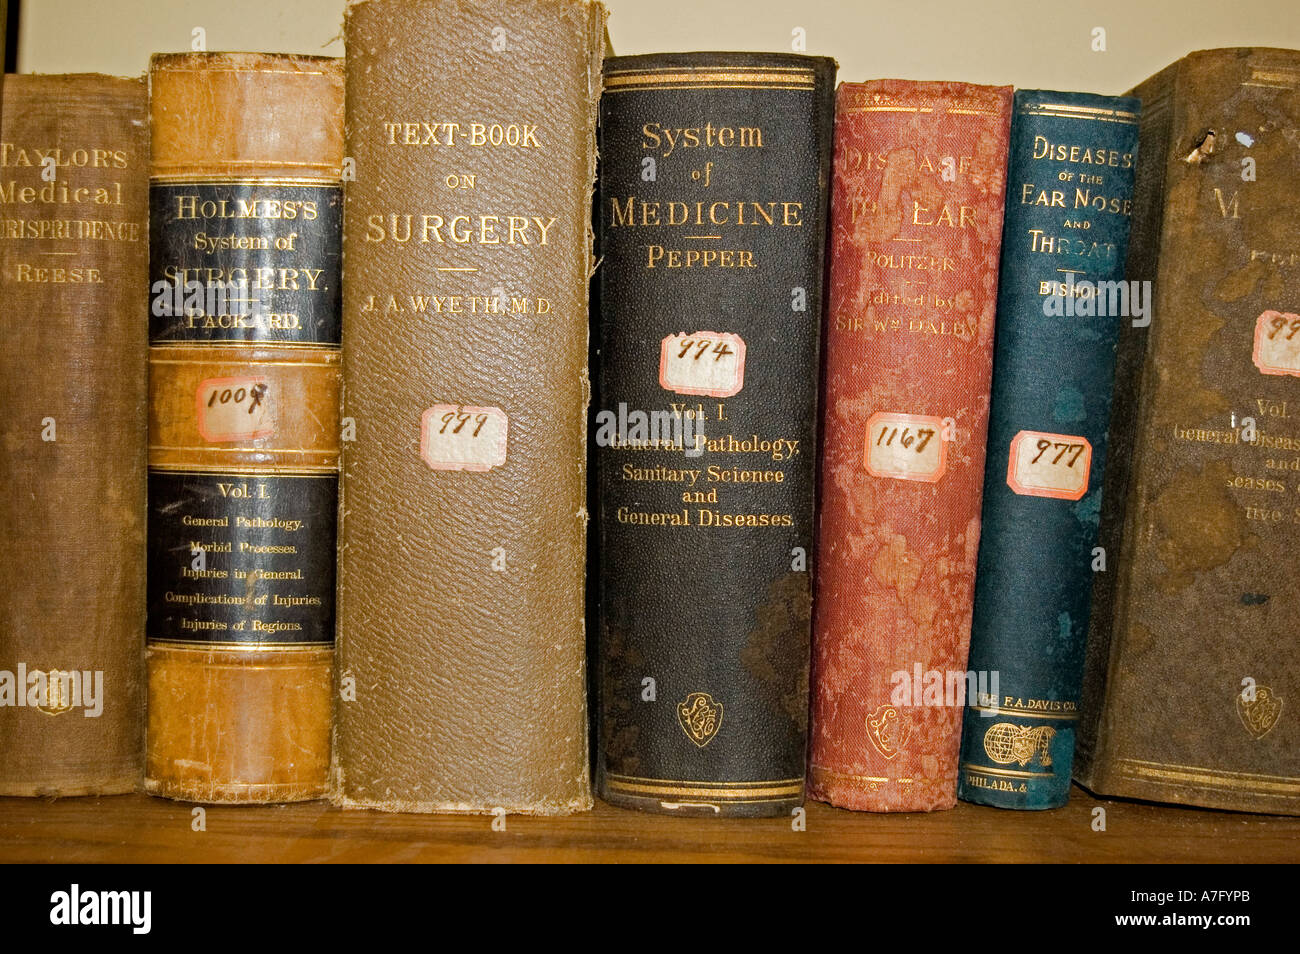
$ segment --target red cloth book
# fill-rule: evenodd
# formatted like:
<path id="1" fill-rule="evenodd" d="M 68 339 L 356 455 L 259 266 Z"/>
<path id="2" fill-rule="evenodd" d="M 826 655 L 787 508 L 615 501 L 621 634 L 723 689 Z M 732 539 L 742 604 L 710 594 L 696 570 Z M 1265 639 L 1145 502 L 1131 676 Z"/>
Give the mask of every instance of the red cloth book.
<path id="1" fill-rule="evenodd" d="M 839 86 L 836 113 L 829 307 L 826 337 L 811 717 L 809 796 L 845 808 L 879 811 L 936 810 L 954 805 L 979 531 L 1012 89 L 957 83 L 887 80 Z"/>

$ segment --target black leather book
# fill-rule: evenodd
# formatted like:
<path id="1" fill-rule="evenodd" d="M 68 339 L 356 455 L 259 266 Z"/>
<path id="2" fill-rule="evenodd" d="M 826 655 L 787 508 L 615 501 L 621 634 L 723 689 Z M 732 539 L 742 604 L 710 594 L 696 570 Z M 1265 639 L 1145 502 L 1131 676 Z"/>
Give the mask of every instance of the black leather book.
<path id="1" fill-rule="evenodd" d="M 592 425 L 598 475 L 600 725 L 597 776 L 600 797 L 617 805 L 682 814 L 759 816 L 787 813 L 804 799 L 817 390 L 835 67 L 831 59 L 779 54 L 689 53 L 614 58 L 607 61 L 600 119 L 598 388 Z"/>

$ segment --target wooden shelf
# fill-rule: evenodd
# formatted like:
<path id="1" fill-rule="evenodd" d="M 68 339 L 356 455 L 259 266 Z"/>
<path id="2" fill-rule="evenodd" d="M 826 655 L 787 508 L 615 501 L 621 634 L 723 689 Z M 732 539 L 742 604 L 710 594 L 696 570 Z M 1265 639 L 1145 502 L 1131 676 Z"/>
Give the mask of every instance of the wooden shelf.
<path id="1" fill-rule="evenodd" d="M 320 802 L 286 806 L 206 807 L 206 832 L 191 831 L 193 806 L 139 795 L 78 799 L 0 799 L 0 862 L 662 862 L 858 861 L 863 862 L 1300 862 L 1300 818 L 1240 814 L 1096 799 L 1076 787 L 1068 807 L 1052 812 L 1012 812 L 963 804 L 946 813 L 885 815 L 847 812 L 810 802 L 804 832 L 793 832 L 790 819 L 722 820 L 665 817 L 621 810 L 599 802 L 593 812 L 562 818 L 507 817 L 505 832 L 493 831 L 488 816 L 402 815 L 339 810 Z M 1106 808 L 1106 832 L 1092 830 L 1093 807 Z"/>

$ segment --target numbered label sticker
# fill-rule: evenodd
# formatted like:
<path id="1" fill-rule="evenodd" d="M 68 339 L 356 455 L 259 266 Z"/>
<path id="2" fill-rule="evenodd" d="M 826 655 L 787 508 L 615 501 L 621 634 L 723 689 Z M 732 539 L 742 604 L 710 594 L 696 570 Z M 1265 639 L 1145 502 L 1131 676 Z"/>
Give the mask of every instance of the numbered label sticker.
<path id="1" fill-rule="evenodd" d="M 743 387 L 746 347 L 744 341 L 736 334 L 701 331 L 691 334 L 670 335 L 662 340 L 659 382 L 662 387 L 680 394 L 699 395 L 723 398 L 737 394 Z"/>
<path id="2" fill-rule="evenodd" d="M 430 408 L 422 414 L 420 456 L 434 470 L 459 470 L 483 472 L 505 463 L 507 452 L 508 417 L 500 408 L 441 404 Z"/>
<path id="3" fill-rule="evenodd" d="M 1262 313 L 1257 321 L 1254 339 L 1253 361 L 1264 375 L 1300 375 L 1300 315 L 1270 310 Z"/>
<path id="4" fill-rule="evenodd" d="M 944 418 L 937 417 L 886 412 L 876 412 L 867 421 L 867 438 L 864 464 L 871 476 L 936 483 L 946 471 L 946 442 L 943 438 Z"/>
<path id="5" fill-rule="evenodd" d="M 206 379 L 200 382 L 196 394 L 198 432 L 204 440 L 211 443 L 259 439 L 273 435 L 276 429 L 276 413 L 269 382 L 263 377 L 240 376 Z"/>
<path id="6" fill-rule="evenodd" d="M 1011 440 L 1007 482 L 1015 494 L 1073 500 L 1080 500 L 1088 490 L 1092 449 L 1090 442 L 1082 437 L 1031 431 L 1021 431 Z"/>

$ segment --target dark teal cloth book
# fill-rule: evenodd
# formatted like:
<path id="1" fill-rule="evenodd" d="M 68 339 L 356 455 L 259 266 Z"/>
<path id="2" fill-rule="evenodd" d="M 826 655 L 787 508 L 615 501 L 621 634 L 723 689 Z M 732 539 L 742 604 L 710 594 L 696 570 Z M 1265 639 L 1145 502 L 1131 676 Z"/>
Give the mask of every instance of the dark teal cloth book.
<path id="1" fill-rule="evenodd" d="M 987 457 L 969 670 L 988 673 L 989 693 L 966 707 L 958 795 L 965 801 L 1016 809 L 1048 809 L 1068 800 L 1093 574 L 1104 571 L 1104 554 L 1095 552 L 1117 340 L 1122 321 L 1149 321 L 1150 295 L 1123 280 L 1133 194 L 1140 101 L 1132 98 L 1021 89 L 1015 94 L 1001 263 Z"/>

